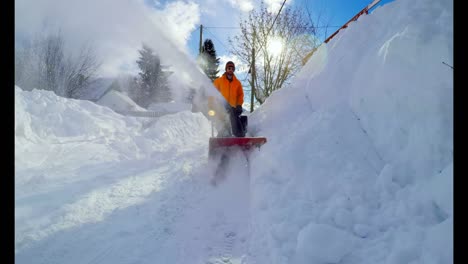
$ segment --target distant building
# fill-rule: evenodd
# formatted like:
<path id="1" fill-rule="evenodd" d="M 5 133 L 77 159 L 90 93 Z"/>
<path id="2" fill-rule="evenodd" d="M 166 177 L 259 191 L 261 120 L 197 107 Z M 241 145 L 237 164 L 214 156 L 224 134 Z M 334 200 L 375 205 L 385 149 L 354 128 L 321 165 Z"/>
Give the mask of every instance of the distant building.
<path id="1" fill-rule="evenodd" d="M 117 112 L 140 111 L 145 111 L 147 110 L 139 106 L 131 99 L 128 96 L 121 92 L 111 89 L 109 89 L 101 97 L 96 103 L 103 106 L 106 106 Z"/>
<path id="2" fill-rule="evenodd" d="M 96 102 L 100 99 L 107 93 L 111 90 L 115 90 L 119 91 L 120 89 L 118 82 L 115 78 L 98 78 L 93 82 L 86 88 L 84 90 L 80 99 L 83 100 L 87 100 L 91 101 Z"/>

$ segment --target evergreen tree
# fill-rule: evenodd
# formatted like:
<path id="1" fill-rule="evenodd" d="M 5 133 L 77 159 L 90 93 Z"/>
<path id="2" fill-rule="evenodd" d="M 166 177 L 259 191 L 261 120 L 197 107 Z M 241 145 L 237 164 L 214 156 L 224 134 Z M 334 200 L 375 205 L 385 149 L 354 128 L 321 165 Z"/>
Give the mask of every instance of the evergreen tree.
<path id="1" fill-rule="evenodd" d="M 203 71 L 212 81 L 216 79 L 219 71 L 218 68 L 220 59 L 216 57 L 216 51 L 213 43 L 211 39 L 206 39 L 202 47 L 202 52 L 199 56 L 198 60 L 201 67 Z"/>
<path id="2" fill-rule="evenodd" d="M 165 67 L 161 65 L 160 59 L 158 55 L 154 54 L 152 49 L 144 44 L 141 50 L 139 50 L 140 56 L 137 62 L 140 69 L 139 76 L 140 77 L 139 84 L 139 91 L 136 91 L 134 98 L 135 102 L 136 102 L 143 107 L 148 107 L 151 103 L 170 102 L 172 98 L 171 92 L 167 82 L 167 79 L 172 72 L 162 71 Z"/>

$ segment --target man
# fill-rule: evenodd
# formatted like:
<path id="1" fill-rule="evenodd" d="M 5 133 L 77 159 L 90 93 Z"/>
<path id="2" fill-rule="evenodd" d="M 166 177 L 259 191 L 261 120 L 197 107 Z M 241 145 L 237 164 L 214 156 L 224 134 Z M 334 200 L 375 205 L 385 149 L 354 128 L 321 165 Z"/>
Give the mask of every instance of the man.
<path id="1" fill-rule="evenodd" d="M 240 116 L 243 110 L 242 105 L 244 101 L 244 97 L 243 88 L 241 83 L 234 74 L 235 69 L 235 65 L 232 61 L 228 61 L 225 66 L 225 73 L 220 77 L 214 80 L 213 84 L 226 100 L 226 110 L 229 116 L 230 121 L 230 125 L 232 129 L 232 135 L 228 123 L 224 119 L 224 123 L 217 127 L 222 131 L 219 131 L 218 136 L 224 137 L 233 135 L 237 137 L 245 137 L 245 127 L 241 121 Z"/>

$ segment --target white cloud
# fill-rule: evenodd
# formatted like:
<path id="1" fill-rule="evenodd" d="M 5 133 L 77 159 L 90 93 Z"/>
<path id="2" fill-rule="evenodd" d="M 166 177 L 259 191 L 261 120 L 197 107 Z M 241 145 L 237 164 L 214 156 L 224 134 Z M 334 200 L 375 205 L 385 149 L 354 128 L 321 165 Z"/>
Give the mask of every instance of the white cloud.
<path id="1" fill-rule="evenodd" d="M 153 15 L 152 20 L 156 23 L 162 23 L 163 27 L 160 28 L 165 31 L 166 35 L 167 36 L 174 40 L 176 44 L 180 44 L 182 46 L 186 46 L 189 37 L 191 33 L 196 27 L 196 26 L 200 21 L 200 9 L 198 4 L 191 2 L 179 1 L 169 3 L 161 10 L 157 10 Z"/>
<path id="2" fill-rule="evenodd" d="M 252 0 L 228 0 L 231 5 L 236 8 L 243 12 L 247 12 L 251 11 L 254 7 L 254 4 Z"/>
<path id="3" fill-rule="evenodd" d="M 265 3 L 269 12 L 273 12 L 274 13 L 278 12 L 281 7 L 282 3 L 283 5 L 284 0 L 264 0 Z M 291 4 L 291 1 L 286 1 L 285 4 Z"/>
<path id="4" fill-rule="evenodd" d="M 247 73 L 249 69 L 247 64 L 243 63 L 241 59 L 237 56 L 235 55 L 231 55 L 225 56 L 227 55 L 221 55 L 223 56 L 219 56 L 220 60 L 219 67 L 218 66 L 219 73 L 220 75 L 225 72 L 225 64 L 229 61 L 233 61 L 235 65 L 235 75 L 239 77 L 238 75 Z"/>
<path id="5" fill-rule="evenodd" d="M 134 63 L 137 58 L 137 51 L 141 46 L 141 42 L 151 42 L 148 44 L 157 50 L 161 43 L 170 39 L 173 43 L 175 48 L 186 52 L 187 41 L 190 34 L 200 19 L 200 13 L 197 3 L 184 1 L 171 2 L 163 6 L 157 0 L 151 8 L 142 0 L 102 0 L 98 1 L 90 0 L 38 0 L 33 2 L 26 0 L 15 0 L 15 37 L 32 38 L 36 35 L 60 30 L 65 40 L 65 47 L 74 52 L 78 51 L 84 43 L 90 42 L 95 49 L 98 56 L 102 60 L 101 75 L 112 75 L 122 71 L 127 72 L 132 68 L 130 64 Z"/>

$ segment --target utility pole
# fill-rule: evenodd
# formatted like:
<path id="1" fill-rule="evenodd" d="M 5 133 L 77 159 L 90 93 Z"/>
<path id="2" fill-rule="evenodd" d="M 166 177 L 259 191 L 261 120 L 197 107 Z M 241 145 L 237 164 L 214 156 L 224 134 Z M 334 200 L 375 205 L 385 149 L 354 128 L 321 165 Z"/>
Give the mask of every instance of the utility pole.
<path id="1" fill-rule="evenodd" d="M 202 52 L 202 38 L 203 26 L 201 23 L 200 27 L 200 31 L 199 46 L 199 54 L 203 53 Z"/>
<path id="2" fill-rule="evenodd" d="M 254 105 L 255 87 L 255 66 L 255 49 L 253 45 L 252 50 L 252 62 L 250 66 L 251 68 L 251 99 L 250 112 L 252 113 L 254 109 Z"/>

